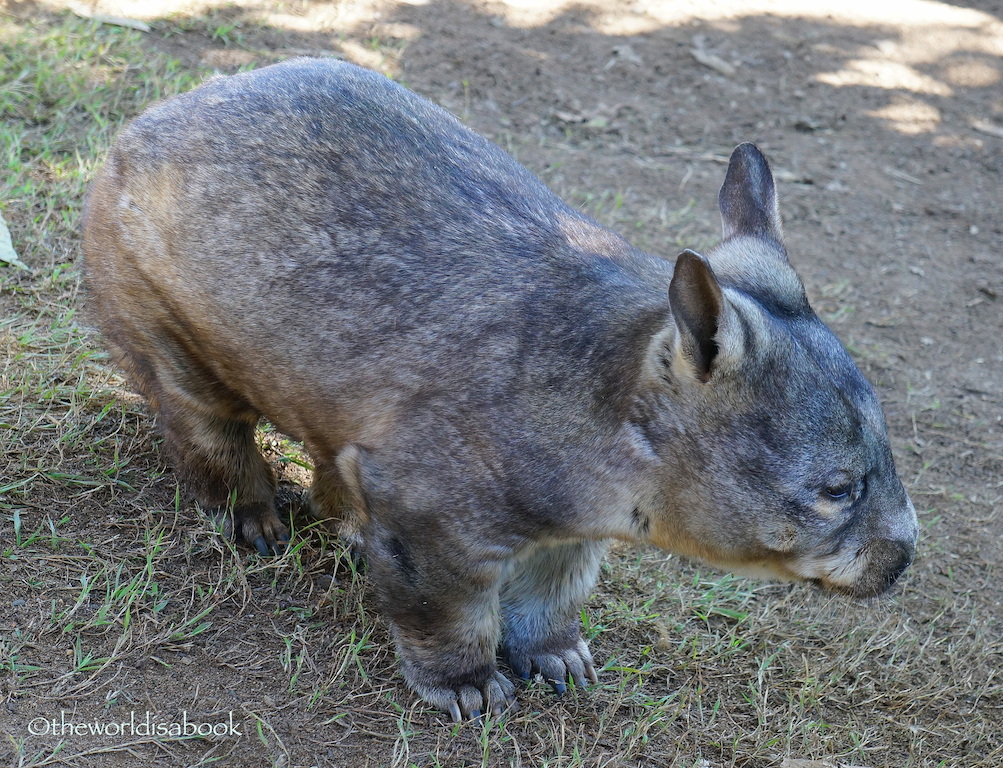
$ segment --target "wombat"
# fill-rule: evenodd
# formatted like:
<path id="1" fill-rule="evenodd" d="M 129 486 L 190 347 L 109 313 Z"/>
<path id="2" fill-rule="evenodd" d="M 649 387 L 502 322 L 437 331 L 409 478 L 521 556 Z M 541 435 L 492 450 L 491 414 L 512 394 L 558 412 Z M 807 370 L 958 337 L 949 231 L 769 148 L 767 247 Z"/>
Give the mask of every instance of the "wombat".
<path id="1" fill-rule="evenodd" d="M 369 574 L 394 638 L 404 678 L 415 692 L 456 719 L 503 712 L 514 700 L 514 685 L 497 667 L 498 648 L 517 678 L 542 675 L 557 692 L 598 679 L 578 621 L 610 539 L 649 543 L 735 571 L 763 573 L 863 598 L 883 593 L 913 560 L 917 535 L 916 513 L 897 476 L 878 399 L 839 342 L 813 312 L 785 250 L 774 182 L 764 155 L 750 143 L 734 149 L 719 198 L 724 240 L 704 256 L 686 249 L 673 261 L 645 254 L 553 195 L 535 176 L 445 111 L 382 76 L 340 61 L 298 59 L 210 82 L 148 110 L 123 131 L 94 183 L 85 216 L 84 244 L 91 301 L 104 335 L 159 418 L 166 447 L 203 508 L 227 510 L 236 536 L 266 554 L 281 549 L 289 534 L 275 508 L 276 481 L 253 440 L 260 416 L 303 443 L 316 465 L 310 501 L 322 514 L 337 515 L 338 498 L 351 498 Z"/>

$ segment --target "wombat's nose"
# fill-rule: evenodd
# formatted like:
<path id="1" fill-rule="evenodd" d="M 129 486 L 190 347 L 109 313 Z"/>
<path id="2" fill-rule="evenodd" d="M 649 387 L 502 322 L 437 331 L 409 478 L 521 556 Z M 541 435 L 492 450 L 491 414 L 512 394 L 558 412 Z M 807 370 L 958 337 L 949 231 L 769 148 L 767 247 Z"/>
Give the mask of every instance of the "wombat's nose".
<path id="1" fill-rule="evenodd" d="M 868 544 L 860 553 L 867 557 L 867 566 L 860 579 L 850 587 L 846 589 L 847 593 L 859 598 L 871 598 L 886 592 L 912 563 L 915 551 L 914 542 L 891 539 L 877 539 Z"/>
<path id="2" fill-rule="evenodd" d="M 885 572 L 885 589 L 890 588 L 911 564 L 913 560 L 915 552 L 915 546 L 911 543 L 896 541 L 894 542 L 887 542 L 888 546 L 891 551 L 887 555 L 890 565 Z"/>
<path id="3" fill-rule="evenodd" d="M 869 569 L 872 574 L 871 588 L 874 594 L 879 594 L 889 589 L 912 563 L 915 553 L 915 545 L 913 541 L 889 540 L 878 540 L 869 546 L 870 561 L 871 565 Z"/>

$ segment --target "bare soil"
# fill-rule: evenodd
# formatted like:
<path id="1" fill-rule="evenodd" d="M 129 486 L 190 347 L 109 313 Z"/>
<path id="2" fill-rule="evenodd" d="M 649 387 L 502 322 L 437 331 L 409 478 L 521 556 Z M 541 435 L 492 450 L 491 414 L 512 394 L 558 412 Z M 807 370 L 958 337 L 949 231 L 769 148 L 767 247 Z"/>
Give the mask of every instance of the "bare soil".
<path id="1" fill-rule="evenodd" d="M 998 682 L 1003 616 L 1000 566 L 1003 539 L 1003 3 L 985 0 L 816 3 L 809 0 L 720 0 L 709 2 L 422 0 L 327 3 L 293 0 L 279 7 L 241 2 L 150 10 L 142 3 L 101 3 L 93 12 L 149 19 L 147 45 L 192 67 L 230 71 L 295 55 L 338 55 L 386 72 L 451 111 L 510 151 L 558 193 L 650 251 L 672 257 L 683 247 L 704 248 L 717 237 L 716 193 L 732 146 L 754 140 L 770 159 L 777 176 L 791 259 L 804 279 L 815 307 L 843 341 L 880 394 L 899 469 L 924 525 L 919 556 L 886 611 L 906 616 L 901 626 L 946 650 L 920 659 L 951 670 L 901 668 L 902 680 L 943 674 L 982 692 L 971 706 L 1003 723 L 1003 696 Z M 353 585 L 328 612 L 322 639 L 354 628 L 352 614 L 368 606 L 362 584 L 333 544 L 318 551 L 295 580 L 260 569 L 250 575 L 249 599 L 222 604 L 215 613 L 211 652 L 197 643 L 136 654 L 99 693 L 128 692 L 130 709 L 179 715 L 186 709 L 207 720 L 237 708 L 245 732 L 240 749 L 226 748 L 223 765 L 427 765 L 481 765 L 480 736 L 469 726 L 455 736 L 402 738 L 401 733 L 439 720 L 403 691 L 384 628 L 375 619 L 361 659 L 331 658 L 315 639 L 309 657 L 328 682 L 318 704 L 308 711 L 270 680 L 297 656 L 296 608 L 326 606 L 332 583 Z M 149 509 L 174 510 L 174 481 L 154 450 L 147 444 L 132 444 L 144 492 L 51 505 L 72 512 L 75 537 L 135 554 L 145 546 L 128 520 L 149 520 Z M 1002 742 L 984 736 L 977 755 L 966 754 L 963 723 L 931 720 L 924 753 L 912 750 L 909 733 L 872 751 L 868 766 L 991 764 L 992 749 L 1003 766 Z M 783 743 L 784 725 L 773 753 L 752 753 L 701 739 L 698 722 L 688 722 L 682 757 L 656 739 L 631 757 L 631 765 L 778 766 L 809 754 Z M 183 584 L 212 583 L 234 555 L 214 539 L 205 543 L 203 524 L 184 499 L 167 530 L 177 556 L 162 564 Z M 29 690 L 8 702 L 11 734 L 20 739 L 31 717 L 100 711 L 93 688 L 78 697 L 69 689 L 59 701 Z M 179 745 L 76 756 L 76 765 L 201 764 L 211 756 L 208 745 Z M 577 762 L 533 741 L 529 729 L 518 732 L 526 753 L 504 765 L 618 765 L 616 738 L 597 732 L 595 752 Z M 543 690 L 529 695 L 527 706 L 571 729 L 601 720 L 604 690 L 554 705 Z M 638 640 L 636 625 L 626 618 L 599 637 L 598 656 Z M 618 552 L 605 574 L 598 600 L 615 601 L 630 552 Z M 643 569 L 660 569 L 660 581 L 690 578 L 690 566 L 644 554 Z M 986 651 L 970 669 L 948 649 L 975 632 Z M 62 639 L 35 649 L 33 664 L 56 666 L 71 647 Z M 50 13 L 62 4 L 6 3 L 8 14 Z M 149 426 L 141 403 L 128 410 L 143 435 Z M 32 619 L 17 612 L 3 623 L 28 631 Z M 784 598 L 788 587 L 766 587 L 754 599 Z M 269 712 L 267 729 L 257 728 L 252 712 Z M 734 732 L 752 727 L 736 715 Z M 286 479 L 305 481 L 289 464 Z"/>

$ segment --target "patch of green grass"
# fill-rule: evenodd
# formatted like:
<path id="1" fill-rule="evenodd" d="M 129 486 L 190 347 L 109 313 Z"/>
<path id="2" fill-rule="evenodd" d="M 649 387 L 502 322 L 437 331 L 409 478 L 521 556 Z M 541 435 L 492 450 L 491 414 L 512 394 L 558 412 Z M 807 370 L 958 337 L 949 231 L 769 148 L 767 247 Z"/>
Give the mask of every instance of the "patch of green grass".
<path id="1" fill-rule="evenodd" d="M 51 22 L 24 22 L 5 16 L 0 21 L 0 158 L 8 171 L 0 178 L 0 201 L 22 260 L 36 271 L 35 289 L 58 293 L 76 290 L 76 236 L 86 184 L 119 126 L 149 103 L 187 89 L 199 81 L 199 74 L 184 70 L 179 63 L 150 53 L 139 32 L 91 22 L 68 15 Z"/>
<path id="2" fill-rule="evenodd" d="M 208 6 L 204 13 L 196 15 L 173 13 L 158 25 L 162 34 L 166 37 L 171 37 L 181 33 L 192 33 L 201 35 L 214 42 L 222 44 L 227 47 L 242 47 L 246 46 L 245 29 L 261 27 L 256 21 L 247 17 L 237 5 L 228 5 L 224 6 Z"/>
<path id="3" fill-rule="evenodd" d="M 51 547 L 63 540 L 55 534 L 53 517 L 31 510 L 33 499 L 57 493 L 67 501 L 137 490 L 130 479 L 137 445 L 148 443 L 148 421 L 137 402 L 120 397 L 121 381 L 80 321 L 78 230 L 86 185 L 120 125 L 150 102 L 192 86 L 200 77 L 167 58 L 151 54 L 139 32 L 98 24 L 67 15 L 29 21 L 0 17 L 0 148 L 8 171 L 0 177 L 0 203 L 18 253 L 31 271 L 0 268 L 0 309 L 6 310 L 0 322 L 0 422 L 5 436 L 0 453 L 2 485 L 0 508 L 23 527 L 19 546 L 48 538 Z"/>

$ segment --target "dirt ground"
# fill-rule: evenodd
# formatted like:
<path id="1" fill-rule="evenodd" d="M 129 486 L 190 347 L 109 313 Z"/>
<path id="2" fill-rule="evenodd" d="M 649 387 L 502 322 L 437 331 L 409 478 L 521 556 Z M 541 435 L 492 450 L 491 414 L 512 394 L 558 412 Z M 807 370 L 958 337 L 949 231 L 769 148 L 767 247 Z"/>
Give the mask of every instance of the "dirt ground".
<path id="1" fill-rule="evenodd" d="M 770 159 L 777 175 L 790 255 L 818 312 L 847 346 L 882 398 L 900 474 L 917 507 L 923 530 L 919 555 L 889 609 L 928 616 L 924 602 L 954 594 L 973 624 L 998 644 L 982 660 L 1001 660 L 1003 520 L 1003 35 L 1003 3 L 987 0 L 850 0 L 832 4 L 803 0 L 574 0 L 430 0 L 335 2 L 290 1 L 281 5 L 247 3 L 159 5 L 154 12 L 142 2 L 73 6 L 77 11 L 149 20 L 146 44 L 193 67 L 229 71 L 297 55 L 337 55 L 386 72 L 462 117 L 471 127 L 504 146 L 559 194 L 649 251 L 671 257 L 684 247 L 706 248 L 717 236 L 716 196 L 730 149 L 741 141 L 755 141 Z M 413 705 L 395 676 L 386 635 L 377 628 L 367 644 L 366 670 L 382 664 L 374 689 L 358 703 L 367 716 L 314 755 L 258 761 L 252 749 L 221 764 L 425 765 L 423 756 L 393 754 L 404 715 L 394 709 L 386 726 L 377 725 L 389 699 L 405 708 Z M 198 656 L 177 652 L 171 674 L 157 683 L 165 691 L 191 691 L 223 711 L 232 690 L 270 701 L 265 661 L 248 677 L 253 650 L 233 638 L 231 666 L 202 666 Z M 706 747 L 682 766 L 780 766 L 780 759 Z M 870 765 L 967 765 L 970 758 L 956 739 L 948 751 L 911 758 L 909 763 L 876 753 Z M 303 606 L 328 584 L 319 570 L 304 581 L 278 585 L 276 600 Z M 234 607 L 231 614 L 248 638 L 269 635 L 270 614 Z M 114 509 L 86 507 L 79 529 L 101 541 Z M 122 760 L 186 766 L 196 759 L 188 752 L 139 752 Z M 527 759 L 525 765 L 618 765 L 612 749 L 583 761 Z M 65 4 L 14 2 L 1 6 L 15 16 L 51 12 Z M 164 468 L 148 496 L 170 509 L 173 484 Z M 997 684 L 978 705 L 1003 719 L 1003 696 Z M 475 750 L 435 758 L 445 765 L 478 765 Z M 292 708 L 278 737 L 293 746 L 299 725 Z M 47 710 L 24 699 L 17 722 Z M 72 764 L 129 764 L 106 755 Z M 280 655 L 283 643 L 275 639 L 264 658 Z M 658 764 L 653 758 L 633 757 L 631 765 Z M 138 509 L 143 498 L 117 503 Z M 989 665 L 976 674 L 999 676 Z"/>

